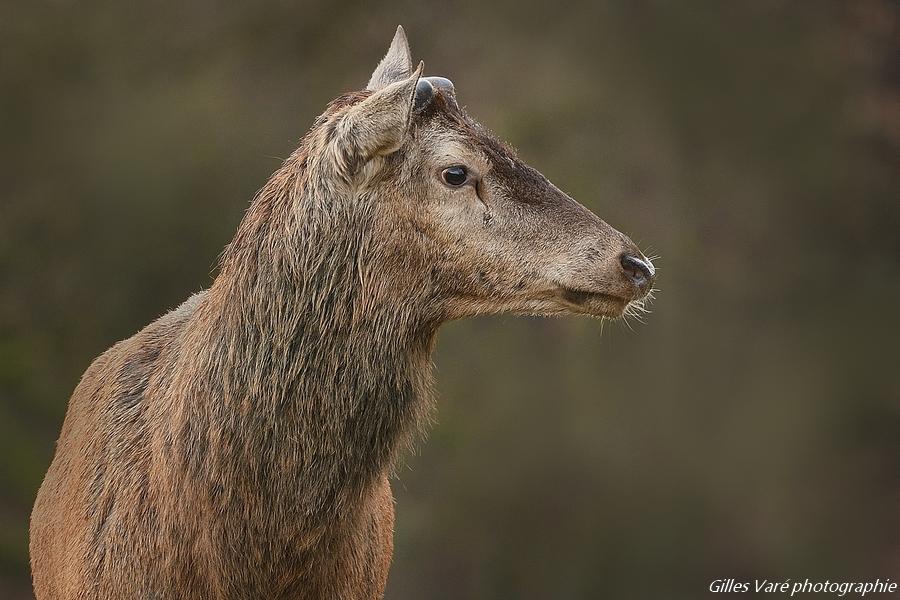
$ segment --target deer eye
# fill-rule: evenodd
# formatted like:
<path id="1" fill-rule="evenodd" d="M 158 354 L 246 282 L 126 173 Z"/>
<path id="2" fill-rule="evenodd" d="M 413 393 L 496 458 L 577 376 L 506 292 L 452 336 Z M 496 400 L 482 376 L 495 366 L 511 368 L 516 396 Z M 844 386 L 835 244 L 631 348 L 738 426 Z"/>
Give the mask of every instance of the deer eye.
<path id="1" fill-rule="evenodd" d="M 441 174 L 442 181 L 452 187 L 459 187 L 466 183 L 469 179 L 467 169 L 462 166 L 453 166 L 444 170 Z"/>

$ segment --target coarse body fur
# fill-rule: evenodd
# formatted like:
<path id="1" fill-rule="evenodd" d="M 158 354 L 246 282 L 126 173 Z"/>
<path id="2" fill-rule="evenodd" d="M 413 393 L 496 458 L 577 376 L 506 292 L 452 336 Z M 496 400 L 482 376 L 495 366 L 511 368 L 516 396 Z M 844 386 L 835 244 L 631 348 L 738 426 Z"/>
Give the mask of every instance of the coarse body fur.
<path id="1" fill-rule="evenodd" d="M 622 274 L 618 258 L 623 251 L 637 252 L 628 240 L 558 190 L 465 116 L 446 89 L 416 89 L 422 67 L 413 71 L 402 30 L 366 90 L 337 99 L 254 200 L 222 258 L 220 271 L 211 287 L 100 356 L 86 372 L 71 398 L 54 459 L 33 507 L 30 556 L 38 600 L 83 598 L 216 599 L 230 598 L 364 599 L 382 597 L 391 560 L 394 508 L 388 480 L 398 453 L 426 421 L 432 404 L 430 355 L 438 326 L 449 319 L 490 312 L 615 314 L 646 291 Z M 470 191 L 434 182 L 448 156 L 483 175 Z M 516 255 L 537 240 L 552 260 Z M 586 239 L 572 255 L 572 234 Z M 472 225 L 482 238 L 464 233 Z"/>

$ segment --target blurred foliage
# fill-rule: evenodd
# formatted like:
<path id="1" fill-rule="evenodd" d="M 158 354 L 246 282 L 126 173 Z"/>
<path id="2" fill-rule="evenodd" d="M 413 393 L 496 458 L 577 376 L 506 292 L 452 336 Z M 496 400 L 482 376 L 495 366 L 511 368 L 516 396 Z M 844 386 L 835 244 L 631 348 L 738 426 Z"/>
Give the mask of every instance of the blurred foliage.
<path id="1" fill-rule="evenodd" d="M 523 1 L 482 4 L 400 2 L 390 9 L 367 3 L 283 2 L 81 3 L 61 0 L 5 3 L 0 9 L 0 175 L 0 537 L 0 597 L 30 597 L 26 547 L 29 509 L 53 450 L 69 394 L 92 358 L 209 283 L 217 258 L 252 196 L 332 97 L 363 85 L 400 22 L 429 73 L 450 76 L 471 113 L 519 148 L 524 158 L 659 259 L 661 291 L 646 325 L 600 324 L 591 320 L 480 319 L 446 325 L 438 345 L 439 423 L 395 483 L 399 518 L 388 598 L 696 598 L 715 577 L 873 578 L 900 575 L 900 385 L 896 376 L 900 294 L 900 52 L 897 3 L 888 0 L 735 2 L 642 0 L 566 5 Z"/>

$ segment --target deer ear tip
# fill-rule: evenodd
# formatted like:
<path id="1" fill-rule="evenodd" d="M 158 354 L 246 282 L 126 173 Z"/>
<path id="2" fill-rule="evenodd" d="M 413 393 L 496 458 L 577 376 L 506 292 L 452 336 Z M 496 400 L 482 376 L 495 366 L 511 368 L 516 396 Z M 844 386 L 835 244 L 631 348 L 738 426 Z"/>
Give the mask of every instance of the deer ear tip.
<path id="1" fill-rule="evenodd" d="M 406 35 L 402 26 L 398 26 L 396 32 L 384 57 L 378 65 L 370 78 L 367 89 L 374 90 L 379 89 L 389 84 L 407 77 L 412 70 L 412 56 Z"/>
<path id="2" fill-rule="evenodd" d="M 409 57 L 410 51 L 408 38 L 402 25 L 398 25 L 391 43 L 390 48 L 399 50 L 406 53 Z"/>

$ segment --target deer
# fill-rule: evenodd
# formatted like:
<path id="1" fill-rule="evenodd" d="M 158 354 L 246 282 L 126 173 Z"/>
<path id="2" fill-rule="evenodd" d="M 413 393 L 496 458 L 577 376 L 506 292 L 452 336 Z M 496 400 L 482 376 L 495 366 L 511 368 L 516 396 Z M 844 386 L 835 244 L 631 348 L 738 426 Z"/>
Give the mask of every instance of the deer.
<path id="1" fill-rule="evenodd" d="M 653 287 L 655 268 L 632 241 L 556 187 L 460 108 L 450 79 L 423 75 L 423 63 L 414 66 L 405 31 L 400 27 L 364 90 L 346 93 L 333 100 L 290 155 L 255 196 L 221 258 L 211 285 L 129 338 L 112 346 L 89 366 L 71 396 L 54 456 L 35 500 L 30 525 L 30 561 L 37 600 L 88 599 L 370 599 L 383 597 L 393 551 L 394 503 L 390 484 L 398 459 L 429 422 L 433 404 L 431 355 L 441 323 L 484 314 L 573 315 L 615 319 L 644 300 Z"/>

